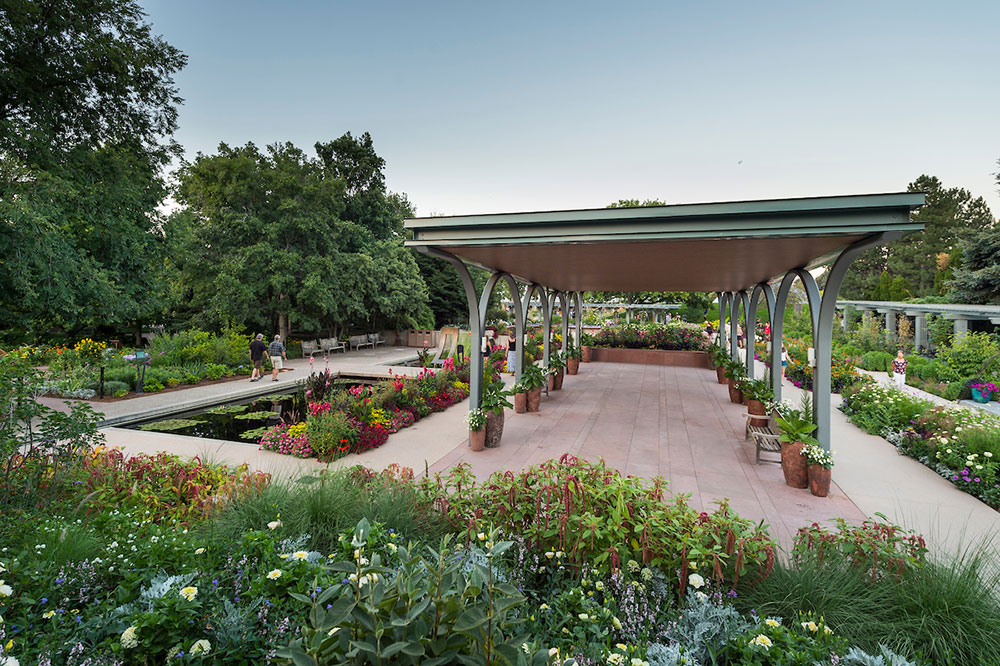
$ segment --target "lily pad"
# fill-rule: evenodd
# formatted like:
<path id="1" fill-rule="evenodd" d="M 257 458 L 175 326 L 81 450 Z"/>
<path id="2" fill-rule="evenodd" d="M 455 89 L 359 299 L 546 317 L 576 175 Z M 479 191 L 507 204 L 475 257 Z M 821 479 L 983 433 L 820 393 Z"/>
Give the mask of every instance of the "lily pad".
<path id="1" fill-rule="evenodd" d="M 248 405 L 222 405 L 206 410 L 204 413 L 214 415 L 221 415 L 238 414 L 244 412 L 248 409 Z"/>
<path id="2" fill-rule="evenodd" d="M 291 394 L 275 394 L 261 397 L 256 399 L 255 402 L 279 402 L 287 400 L 291 400 L 294 396 Z"/>
<path id="3" fill-rule="evenodd" d="M 257 428 L 243 432 L 240 436 L 240 439 L 253 440 L 258 440 L 272 428 L 264 426 L 266 427 Z"/>
<path id="4" fill-rule="evenodd" d="M 256 411 L 233 415 L 233 419 L 244 420 L 263 420 L 275 414 L 270 411 Z"/>
<path id="5" fill-rule="evenodd" d="M 180 430 L 200 425 L 200 421 L 188 419 L 168 419 L 166 420 L 140 425 L 138 429 L 146 431 L 171 431 Z"/>

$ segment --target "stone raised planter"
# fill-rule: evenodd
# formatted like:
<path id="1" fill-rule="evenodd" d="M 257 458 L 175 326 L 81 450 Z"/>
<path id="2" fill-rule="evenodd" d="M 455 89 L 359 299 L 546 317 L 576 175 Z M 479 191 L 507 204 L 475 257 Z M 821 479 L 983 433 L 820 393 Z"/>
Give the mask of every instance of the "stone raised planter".
<path id="1" fill-rule="evenodd" d="M 608 362 L 629 363 L 683 367 L 693 367 L 710 369 L 710 361 L 708 353 L 695 351 L 674 351 L 646 349 L 592 348 L 592 362 Z"/>
<path id="2" fill-rule="evenodd" d="M 504 425 L 504 414 L 502 410 L 500 413 L 490 412 L 487 413 L 487 421 L 485 429 L 485 444 L 486 448 L 495 448 L 499 446 L 502 437 Z"/>

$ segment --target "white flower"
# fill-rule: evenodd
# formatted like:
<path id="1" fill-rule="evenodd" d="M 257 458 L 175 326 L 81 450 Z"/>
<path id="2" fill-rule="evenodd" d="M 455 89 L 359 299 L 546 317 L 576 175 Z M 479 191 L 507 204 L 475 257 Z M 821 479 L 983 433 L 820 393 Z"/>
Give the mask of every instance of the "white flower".
<path id="1" fill-rule="evenodd" d="M 0 564 L 0 573 L 7 571 L 7 570 L 3 564 L 1 562 Z"/>
<path id="2" fill-rule="evenodd" d="M 193 552 L 197 555 L 203 554 L 204 553 L 206 549 L 202 547 L 201 547 L 197 549 Z"/>
<path id="3" fill-rule="evenodd" d="M 388 543 L 387 546 L 388 550 L 392 553 L 396 553 L 398 549 L 398 547 L 393 543 Z"/>
<path id="4" fill-rule="evenodd" d="M 704 593 L 699 591 L 695 593 L 696 598 L 703 602 L 708 601 L 708 596 Z"/>
<path id="5" fill-rule="evenodd" d="M 595 583 L 595 587 L 597 591 L 603 591 L 604 587 L 605 587 L 604 583 L 601 581 L 596 581 Z"/>
<path id="6" fill-rule="evenodd" d="M 552 559 L 555 555 L 556 554 L 552 551 L 548 551 L 545 553 L 545 557 L 549 559 Z"/>
<path id="7" fill-rule="evenodd" d="M 197 595 L 198 591 L 198 588 L 193 586 L 189 586 L 180 590 L 179 594 L 188 601 L 193 601 Z"/>
<path id="8" fill-rule="evenodd" d="M 268 523 L 267 526 L 272 531 L 279 528 L 282 524 L 280 520 L 276 520 Z"/>
<path id="9" fill-rule="evenodd" d="M 975 469 L 980 470 L 984 469 L 983 468 L 983 466 L 978 464 L 976 466 L 975 464 Z"/>
<path id="10" fill-rule="evenodd" d="M 621 666 L 624 662 L 625 658 L 624 655 L 618 653 L 614 653 L 609 655 L 608 654 L 607 663 L 612 666 Z"/>
<path id="11" fill-rule="evenodd" d="M 699 589 L 705 585 L 705 581 L 703 577 L 696 573 L 690 574 L 688 579 L 689 585 L 695 588 L 695 589 Z"/>
<path id="12" fill-rule="evenodd" d="M 0 598 L 8 597 L 12 596 L 13 592 L 11 586 L 7 585 L 3 579 L 0 579 Z"/>
<path id="13" fill-rule="evenodd" d="M 993 457 L 993 453 L 988 451 L 985 451 L 983 455 L 988 458 Z M 1 572 L 3 570 L 1 569 L 0 569 Z"/>
<path id="14" fill-rule="evenodd" d="M 579 613 L 578 618 L 582 621 L 589 621 L 590 617 L 587 613 Z"/>
<path id="15" fill-rule="evenodd" d="M 768 626 L 772 627 L 776 627 L 780 626 L 780 621 L 776 620 L 772 618 L 768 618 L 763 622 Z"/>
<path id="16" fill-rule="evenodd" d="M 773 645 L 772 641 L 766 636 L 762 634 L 760 634 L 752 640 L 751 643 L 752 644 L 762 647 L 767 651 Z"/>
<path id="17" fill-rule="evenodd" d="M 308 557 L 308 552 L 299 550 L 293 553 L 291 557 L 296 560 L 306 560 Z"/>
<path id="18" fill-rule="evenodd" d="M 818 625 L 812 621 L 807 622 L 802 622 L 801 625 L 804 629 L 814 632 L 818 631 Z"/>
<path id="19" fill-rule="evenodd" d="M 365 557 L 361 557 L 359 560 L 359 565 L 364 566 L 368 565 L 369 564 L 369 560 Z"/>
<path id="20" fill-rule="evenodd" d="M 120 641 L 123 648 L 128 649 L 134 648 L 138 646 L 138 640 L 136 634 L 136 626 L 130 626 L 121 634 Z"/>
<path id="21" fill-rule="evenodd" d="M 612 624 L 615 629 L 620 631 L 621 629 L 622 631 L 622 625 L 620 620 L 616 617 L 615 616 L 612 620 Z"/>
<path id="22" fill-rule="evenodd" d="M 13 656 L 9 655 L 4 657 L 0 657 L 0 666 L 20 666 L 20 661 Z"/>
<path id="23" fill-rule="evenodd" d="M 486 534 L 482 532 L 480 532 L 477 534 L 477 538 L 481 541 L 482 541 L 486 539 Z"/>
<path id="24" fill-rule="evenodd" d="M 195 642 L 190 651 L 191 654 L 207 653 L 211 651 L 211 643 L 206 639 L 202 639 L 196 642 Z"/>
<path id="25" fill-rule="evenodd" d="M 549 649 L 548 654 L 550 658 L 553 657 L 557 656 L 559 653 L 559 649 L 554 647 Z"/>
<path id="26" fill-rule="evenodd" d="M 267 579 L 275 580 L 279 579 L 282 575 L 282 571 L 279 569 L 274 569 L 267 574 Z"/>
<path id="27" fill-rule="evenodd" d="M 539 610 L 548 610 L 550 607 L 546 604 L 544 603 L 540 605 Z"/>

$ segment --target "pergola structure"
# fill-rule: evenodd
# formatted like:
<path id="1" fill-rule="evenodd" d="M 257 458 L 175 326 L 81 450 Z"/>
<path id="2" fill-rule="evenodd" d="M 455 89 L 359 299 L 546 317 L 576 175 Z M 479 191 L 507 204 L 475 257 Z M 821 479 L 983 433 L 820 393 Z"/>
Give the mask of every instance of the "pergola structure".
<path id="1" fill-rule="evenodd" d="M 561 309 L 563 339 L 568 339 L 568 303 L 575 304 L 577 346 L 581 327 L 583 291 L 688 291 L 717 292 L 720 312 L 720 344 L 728 344 L 733 358 L 740 358 L 735 329 L 742 310 L 747 336 L 744 362 L 751 377 L 754 371 L 754 337 L 759 303 L 766 303 L 773 340 L 780 340 L 785 307 L 793 281 L 800 280 L 809 300 L 816 360 L 813 383 L 816 436 L 829 451 L 832 325 L 837 293 L 850 264 L 862 251 L 897 239 L 924 226 L 910 219 L 910 212 L 924 204 L 923 192 L 617 208 L 420 218 L 406 219 L 404 227 L 413 234 L 406 245 L 450 262 L 460 274 L 468 302 L 472 340 L 482 340 L 487 306 L 497 282 L 505 282 L 514 302 L 516 336 L 523 341 L 528 309 L 536 298 L 540 301 L 544 325 L 543 366 L 549 365 L 552 314 Z M 471 353 L 470 410 L 480 406 L 483 356 Z M 471 264 L 491 273 L 482 293 L 478 295 L 468 269 Z M 823 295 L 809 269 L 832 263 Z M 781 344 L 771 345 L 771 367 L 781 367 Z M 516 378 L 521 379 L 524 344 L 519 344 L 516 355 Z M 776 400 L 781 396 L 781 374 L 771 373 Z"/>

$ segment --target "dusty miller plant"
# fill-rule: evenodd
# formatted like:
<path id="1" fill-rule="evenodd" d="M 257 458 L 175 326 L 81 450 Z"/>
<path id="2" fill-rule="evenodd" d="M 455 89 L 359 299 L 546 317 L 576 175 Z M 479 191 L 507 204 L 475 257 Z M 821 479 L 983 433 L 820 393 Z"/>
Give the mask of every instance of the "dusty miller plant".
<path id="1" fill-rule="evenodd" d="M 649 647 L 648 658 L 651 666 L 673 666 L 683 664 L 687 666 L 698 666 L 703 663 L 712 663 L 712 654 L 719 651 L 729 640 L 731 636 L 741 633 L 750 625 L 731 605 L 714 603 L 710 596 L 691 591 L 687 594 L 687 602 L 676 623 L 669 628 L 666 633 L 671 643 L 667 645 L 655 644 Z"/>

